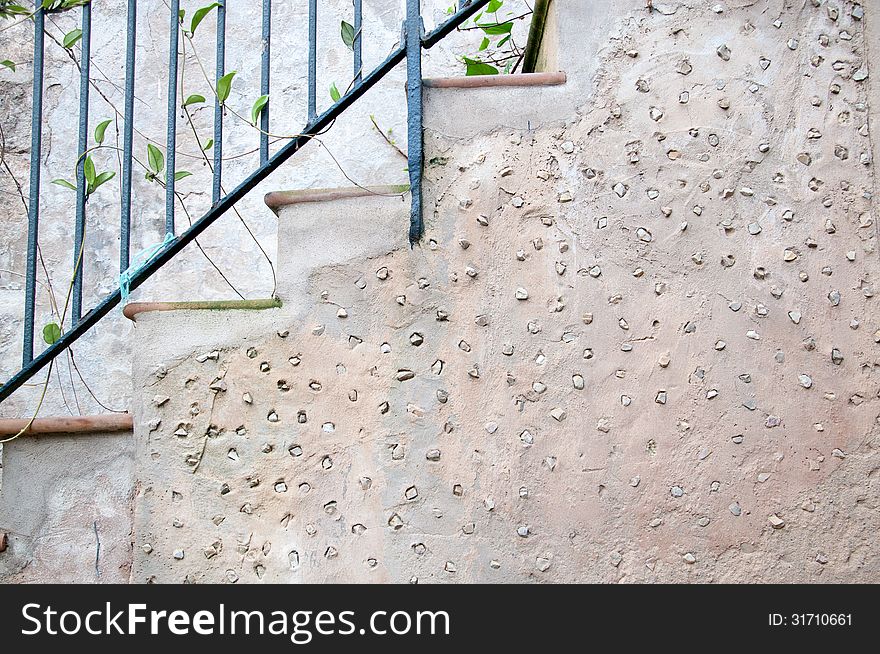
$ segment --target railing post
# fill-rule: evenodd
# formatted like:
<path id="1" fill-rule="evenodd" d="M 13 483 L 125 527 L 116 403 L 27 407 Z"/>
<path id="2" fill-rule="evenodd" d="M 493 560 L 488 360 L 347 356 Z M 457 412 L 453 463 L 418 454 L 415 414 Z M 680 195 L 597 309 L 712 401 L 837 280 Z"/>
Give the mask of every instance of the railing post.
<path id="1" fill-rule="evenodd" d="M 215 94 L 213 149 L 214 154 L 212 200 L 212 206 L 217 204 L 221 198 L 222 184 L 223 152 L 223 107 Z M 221 0 L 217 10 L 216 45 L 215 78 L 215 86 L 225 74 L 225 49 L 226 27 L 226 0 Z"/>
<path id="2" fill-rule="evenodd" d="M 317 116 L 317 94 L 316 90 L 317 78 L 317 0 L 309 0 L 308 25 L 308 38 L 309 42 L 308 63 L 308 124 L 312 124 L 315 120 Z"/>
<path id="3" fill-rule="evenodd" d="M 261 70 L 261 95 L 269 95 L 270 91 L 271 49 L 271 15 L 272 9 L 271 0 L 263 0 L 262 19 L 262 47 Z M 270 101 L 263 107 L 260 117 L 259 126 L 261 131 L 260 138 L 260 165 L 265 165 L 269 158 L 269 121 Z"/>
<path id="4" fill-rule="evenodd" d="M 353 52 L 354 79 L 352 84 L 359 85 L 362 81 L 363 74 L 362 67 L 362 25 L 363 19 L 362 4 L 362 0 L 353 0 L 354 10 L 354 38 L 352 46 Z"/>
<path id="5" fill-rule="evenodd" d="M 34 15 L 33 95 L 32 107 L 29 201 L 28 210 L 28 229 L 24 318 L 23 351 L 22 358 L 24 367 L 33 361 L 34 339 L 34 324 L 39 211 L 42 130 L 44 47 L 45 36 L 44 31 L 45 11 L 39 8 Z"/>
<path id="6" fill-rule="evenodd" d="M 124 272 L 130 266 L 130 243 L 133 147 L 134 104 L 136 45 L 137 0 L 128 0 L 124 105 L 123 151 L 123 166 L 121 194 L 120 245 L 120 273 Z"/>
<path id="7" fill-rule="evenodd" d="M 407 8 L 405 28 L 407 71 L 408 141 L 408 168 L 411 191 L 411 210 L 409 234 L 410 243 L 414 245 L 420 240 L 424 230 L 422 208 L 422 177 L 424 160 L 423 145 L 423 88 L 421 57 L 423 28 L 420 9 L 420 0 L 407 0 Z"/>
<path id="8" fill-rule="evenodd" d="M 175 234 L 175 200 L 176 136 L 178 65 L 179 41 L 179 27 L 180 23 L 179 12 L 180 0 L 171 0 L 169 69 L 168 92 L 168 105 L 166 151 L 165 157 L 166 161 L 165 181 L 166 187 L 166 234 Z"/>
<path id="9" fill-rule="evenodd" d="M 71 308 L 71 321 L 74 325 L 81 319 L 82 311 L 83 272 L 85 255 L 86 204 L 88 195 L 87 182 L 85 175 L 85 161 L 88 148 L 89 126 L 90 44 L 91 34 L 91 2 L 81 7 L 82 17 L 81 35 L 80 90 L 78 157 L 76 169 L 77 198 L 75 224 L 73 270 L 73 284 Z"/>

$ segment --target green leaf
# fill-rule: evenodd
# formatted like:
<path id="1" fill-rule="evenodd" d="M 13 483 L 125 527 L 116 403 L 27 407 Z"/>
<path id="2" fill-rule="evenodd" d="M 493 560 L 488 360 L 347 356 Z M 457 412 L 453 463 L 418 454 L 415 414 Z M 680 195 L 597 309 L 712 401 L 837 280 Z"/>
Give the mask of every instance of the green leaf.
<path id="1" fill-rule="evenodd" d="M 503 5 L 503 0 L 491 0 L 488 5 L 485 11 L 488 13 L 496 13 Z"/>
<path id="2" fill-rule="evenodd" d="M 466 76 L 495 75 L 499 74 L 498 69 L 486 63 L 464 57 L 463 59 L 466 66 Z"/>
<path id="3" fill-rule="evenodd" d="M 93 160 L 90 156 L 87 156 L 83 163 L 83 170 L 85 179 L 90 188 L 93 185 L 96 179 L 96 171 Z"/>
<path id="4" fill-rule="evenodd" d="M 341 98 L 341 94 L 336 86 L 335 82 L 330 85 L 330 95 L 334 102 L 338 102 Z"/>
<path id="5" fill-rule="evenodd" d="M 479 48 L 479 51 L 483 51 L 487 49 L 491 42 L 489 38 L 488 37 L 484 37 Z"/>
<path id="6" fill-rule="evenodd" d="M 96 143 L 102 144 L 105 138 L 105 134 L 107 127 L 111 124 L 112 120 L 108 119 L 103 121 L 96 127 L 94 135 Z"/>
<path id="7" fill-rule="evenodd" d="M 221 3 L 215 2 L 207 6 L 197 9 L 193 15 L 189 32 L 190 36 L 193 36 L 198 26 L 207 15 L 215 8 L 219 7 Z"/>
<path id="8" fill-rule="evenodd" d="M 164 156 L 161 150 L 151 143 L 147 143 L 148 155 L 148 162 L 151 169 L 156 174 L 161 173 L 164 168 Z"/>
<path id="9" fill-rule="evenodd" d="M 343 20 L 341 23 L 341 37 L 344 43 L 349 49 L 353 49 L 353 43 L 356 35 L 354 26 L 347 22 Z"/>
<path id="10" fill-rule="evenodd" d="M 182 106 L 185 107 L 195 104 L 204 103 L 206 102 L 206 98 L 199 94 L 193 94 L 188 96 L 184 102 Z"/>
<path id="11" fill-rule="evenodd" d="M 62 334 L 60 326 L 56 322 L 52 322 L 45 325 L 42 330 L 43 340 L 49 345 L 53 345 L 61 338 Z"/>
<path id="12" fill-rule="evenodd" d="M 17 15 L 27 15 L 31 11 L 18 4 L 11 4 L 9 5 L 0 5 L 0 18 L 6 19 L 11 18 Z"/>
<path id="13" fill-rule="evenodd" d="M 82 30 L 78 28 L 67 33 L 64 37 L 62 44 L 64 48 L 69 49 L 73 47 L 82 37 Z"/>
<path id="14" fill-rule="evenodd" d="M 187 177 L 192 176 L 192 173 L 187 171 L 179 171 L 175 173 L 174 177 L 175 181 L 179 181 Z"/>
<path id="15" fill-rule="evenodd" d="M 213 139 L 209 139 L 202 149 L 203 151 L 207 151 L 214 147 L 214 141 Z"/>
<path id="16" fill-rule="evenodd" d="M 64 179 L 58 179 L 52 180 L 52 184 L 58 185 L 71 190 L 76 191 L 77 187 L 70 182 Z"/>
<path id="17" fill-rule="evenodd" d="M 496 44 L 496 48 L 500 48 L 504 46 L 511 38 L 511 35 L 508 34 Z"/>
<path id="18" fill-rule="evenodd" d="M 184 19 L 186 13 L 186 9 L 179 9 L 178 16 L 179 22 L 182 23 Z"/>
<path id="19" fill-rule="evenodd" d="M 221 104 L 225 102 L 228 98 L 231 90 L 232 81 L 237 71 L 233 71 L 228 73 L 220 78 L 217 83 L 217 89 L 216 91 L 218 99 Z"/>
<path id="20" fill-rule="evenodd" d="M 94 181 L 89 188 L 89 194 L 93 193 L 101 186 L 108 181 L 114 178 L 116 173 L 109 171 L 105 171 L 98 175 Z"/>
<path id="21" fill-rule="evenodd" d="M 251 116 L 253 121 L 251 121 L 255 126 L 257 123 L 260 115 L 267 104 L 269 99 L 269 95 L 261 95 L 255 102 L 252 108 Z"/>
<path id="22" fill-rule="evenodd" d="M 500 35 L 509 34 L 514 24 L 510 21 L 502 24 L 497 24 L 477 25 L 488 35 L 496 36 Z"/>
<path id="23" fill-rule="evenodd" d="M 14 72 L 16 71 L 16 64 L 12 61 L 7 59 L 7 60 L 0 61 L 0 66 L 4 66 L 4 67 L 8 68 Z"/>

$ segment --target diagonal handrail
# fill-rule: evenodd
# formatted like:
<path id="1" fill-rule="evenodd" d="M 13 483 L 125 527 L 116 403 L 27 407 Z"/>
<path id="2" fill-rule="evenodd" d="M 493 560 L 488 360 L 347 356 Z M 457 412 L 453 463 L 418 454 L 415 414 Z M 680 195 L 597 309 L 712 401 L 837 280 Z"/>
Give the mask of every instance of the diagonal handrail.
<path id="1" fill-rule="evenodd" d="M 464 0 L 457 11 L 431 32 L 423 35 L 418 0 L 407 0 L 408 8 L 404 43 L 400 45 L 380 64 L 323 113 L 313 118 L 301 133 L 289 141 L 237 186 L 218 201 L 186 230 L 166 243 L 146 264 L 131 274 L 129 287 L 132 291 L 144 283 L 246 195 L 317 135 L 330 126 L 338 117 L 399 64 L 409 57 L 408 73 L 417 69 L 419 80 L 408 80 L 410 144 L 416 138 L 421 145 L 422 131 L 421 101 L 413 106 L 410 92 L 417 88 L 421 95 L 421 68 L 415 66 L 413 60 L 417 54 L 420 60 L 421 49 L 430 49 L 487 4 L 490 0 Z M 80 338 L 122 301 L 122 292 L 118 287 L 78 321 L 53 344 L 25 365 L 0 388 L 0 403 L 4 400 Z M 419 146 L 416 161 L 410 158 L 410 175 L 420 182 L 422 169 L 421 150 Z M 417 219 L 421 230 L 421 206 L 413 201 L 413 225 Z M 422 234 L 411 225 L 410 235 L 418 237 Z M 415 198 L 418 185 L 412 189 Z"/>

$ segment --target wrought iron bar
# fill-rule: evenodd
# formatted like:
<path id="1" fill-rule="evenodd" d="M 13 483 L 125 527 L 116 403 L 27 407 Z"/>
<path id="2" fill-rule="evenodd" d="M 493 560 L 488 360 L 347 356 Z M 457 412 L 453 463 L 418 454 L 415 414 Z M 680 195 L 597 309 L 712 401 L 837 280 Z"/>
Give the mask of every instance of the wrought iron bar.
<path id="1" fill-rule="evenodd" d="M 179 39 L 179 27 L 180 23 L 179 12 L 180 0 L 171 0 L 170 33 L 169 75 L 168 84 L 168 104 L 166 150 L 166 173 L 165 177 L 166 193 L 165 203 L 166 217 L 166 234 L 175 234 L 175 180 L 177 97 L 178 67 Z"/>
<path id="2" fill-rule="evenodd" d="M 353 48 L 354 84 L 356 85 L 361 83 L 363 75 L 362 52 L 362 25 L 363 19 L 362 4 L 362 0 L 353 0 L 354 6 L 354 37 L 352 46 Z"/>
<path id="3" fill-rule="evenodd" d="M 261 95 L 270 95 L 270 71 L 271 19 L 271 0 L 263 0 L 262 23 L 262 50 L 261 73 Z M 269 103 L 267 102 L 263 108 L 260 117 L 260 161 L 261 165 L 265 164 L 269 157 Z"/>
<path id="4" fill-rule="evenodd" d="M 420 0 L 407 0 L 407 8 L 405 28 L 407 78 L 408 134 L 408 169 L 411 191 L 411 204 L 409 238 L 411 244 L 415 244 L 422 236 L 424 228 L 422 210 L 422 174 L 424 161 L 423 144 L 423 95 L 421 58 L 423 27 L 420 8 Z"/>
<path id="5" fill-rule="evenodd" d="M 34 341 L 34 326 L 36 270 L 38 235 L 42 133 L 43 80 L 44 58 L 44 43 L 45 39 L 44 26 L 45 18 L 43 9 L 39 8 L 34 15 L 35 30 L 34 35 L 32 117 L 31 134 L 30 175 L 28 215 L 28 234 L 26 264 L 26 277 L 24 319 L 23 352 L 22 356 L 23 366 L 27 366 L 33 361 Z"/>
<path id="6" fill-rule="evenodd" d="M 223 151 L 223 107 L 215 93 L 213 149 L 214 154 L 213 175 L 212 204 L 216 204 L 221 199 L 222 185 Z M 225 48 L 226 26 L 226 0 L 221 0 L 217 10 L 216 45 L 216 59 L 215 66 L 216 70 L 215 89 L 217 83 L 225 74 Z"/>
<path id="7" fill-rule="evenodd" d="M 120 240 L 120 272 L 129 268 L 130 261 L 131 203 L 133 163 L 134 90 L 135 84 L 137 0 L 128 0 L 128 22 L 126 38 L 126 60 L 124 102 L 123 149 L 123 164 L 121 194 Z"/>
<path id="8" fill-rule="evenodd" d="M 85 173 L 89 132 L 90 45 L 91 35 L 91 2 L 82 6 L 80 77 L 79 137 L 78 142 L 76 177 L 77 192 L 73 256 L 73 283 L 71 303 L 71 322 L 74 324 L 80 320 L 82 311 L 82 290 L 85 255 L 84 243 L 86 224 L 86 205 L 88 193 L 88 183 Z"/>
<path id="9" fill-rule="evenodd" d="M 317 0 L 309 0 L 308 35 L 309 44 L 308 63 L 308 124 L 313 123 L 317 113 L 316 90 L 317 74 L 316 76 L 317 62 Z"/>

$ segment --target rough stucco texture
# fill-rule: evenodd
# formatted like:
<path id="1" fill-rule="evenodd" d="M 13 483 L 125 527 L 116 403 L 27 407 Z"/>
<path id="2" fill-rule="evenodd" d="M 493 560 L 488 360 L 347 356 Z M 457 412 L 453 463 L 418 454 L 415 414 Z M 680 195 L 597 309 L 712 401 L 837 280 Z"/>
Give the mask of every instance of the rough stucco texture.
<path id="1" fill-rule="evenodd" d="M 131 509 L 133 490 L 133 442 L 131 434 L 99 435 L 24 437 L 5 447 L 4 485 L 0 497 L 0 531 L 7 534 L 8 546 L 0 555 L 0 580 L 5 583 L 128 583 L 132 558 Z"/>
<path id="2" fill-rule="evenodd" d="M 621 15 L 602 56 L 594 100 L 569 124 L 529 130 L 505 128 L 461 141 L 428 128 L 428 202 L 435 205 L 424 246 L 318 268 L 309 279 L 313 303 L 302 320 L 278 320 L 272 333 L 251 335 L 247 343 L 181 355 L 145 370 L 136 393 L 138 494 L 136 501 L 134 581 L 420 581 L 424 582 L 519 581 L 880 581 L 878 562 L 878 313 L 874 296 L 878 273 L 864 28 L 861 8 L 851 3 L 769 2 L 710 3 L 664 3 L 656 12 Z M 321 206 L 282 210 L 281 221 Z M 345 238 L 344 228 L 329 224 L 328 238 Z M 509 102 L 529 103 L 529 89 L 522 89 Z M 151 338 L 172 338 L 158 327 Z"/>

